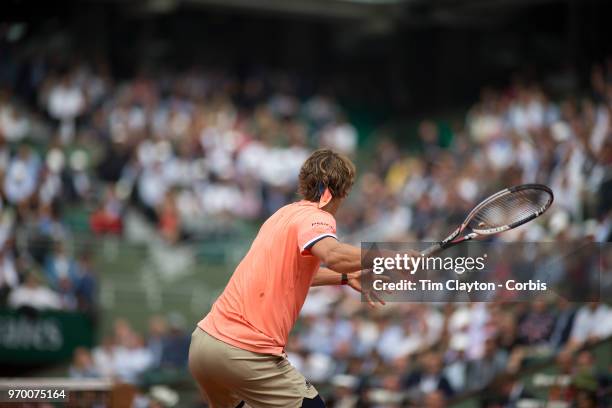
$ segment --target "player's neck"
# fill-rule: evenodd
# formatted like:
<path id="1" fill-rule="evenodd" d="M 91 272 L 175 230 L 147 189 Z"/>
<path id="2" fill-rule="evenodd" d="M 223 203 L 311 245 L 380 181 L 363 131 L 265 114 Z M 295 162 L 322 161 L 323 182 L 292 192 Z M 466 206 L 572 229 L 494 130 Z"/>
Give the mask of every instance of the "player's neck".
<path id="1" fill-rule="evenodd" d="M 331 214 L 331 215 L 335 215 L 339 207 L 340 203 L 336 198 L 333 198 L 328 204 L 321 208 L 322 210 L 327 212 Z"/>

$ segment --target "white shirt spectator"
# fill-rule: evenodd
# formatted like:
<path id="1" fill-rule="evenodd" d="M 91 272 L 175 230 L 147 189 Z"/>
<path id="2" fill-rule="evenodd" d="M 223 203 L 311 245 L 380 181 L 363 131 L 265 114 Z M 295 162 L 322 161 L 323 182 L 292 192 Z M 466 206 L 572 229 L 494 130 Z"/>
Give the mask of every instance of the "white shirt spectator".
<path id="1" fill-rule="evenodd" d="M 325 381 L 333 374 L 333 370 L 335 365 L 333 359 L 327 354 L 316 352 L 312 352 L 302 361 L 302 369 L 305 376 L 314 382 L 320 383 Z"/>
<path id="2" fill-rule="evenodd" d="M 263 181 L 273 186 L 284 187 L 292 185 L 297 180 L 301 165 L 309 155 L 309 151 L 305 148 L 298 146 L 286 149 L 282 148 L 269 148 L 266 155 L 261 157 L 257 163 L 258 169 L 258 173 Z"/>
<path id="3" fill-rule="evenodd" d="M 136 150 L 136 154 L 139 163 L 142 167 L 146 168 L 150 166 L 155 162 L 156 156 L 155 142 L 151 140 L 143 140 L 138 146 Z"/>
<path id="4" fill-rule="evenodd" d="M 28 306 L 37 309 L 61 309 L 61 299 L 57 294 L 47 287 L 41 286 L 21 285 L 9 294 L 8 303 L 9 307 L 17 309 L 21 307 Z"/>
<path id="5" fill-rule="evenodd" d="M 399 357 L 407 356 L 416 352 L 426 344 L 425 337 L 413 330 L 408 333 L 400 325 L 392 325 L 385 329 L 382 334 L 378 343 L 377 348 L 378 353 L 387 361 L 391 361 Z"/>
<path id="6" fill-rule="evenodd" d="M 507 139 L 500 138 L 489 143 L 486 147 L 486 154 L 490 165 L 497 170 L 502 170 L 507 168 L 512 165 L 515 158 L 515 153 L 511 142 Z"/>
<path id="7" fill-rule="evenodd" d="M 300 316 L 313 316 L 324 315 L 328 313 L 333 303 L 336 302 L 341 294 L 341 292 L 330 286 L 322 286 L 320 287 L 315 287 L 311 289 L 300 312 Z"/>
<path id="8" fill-rule="evenodd" d="M 30 124 L 28 119 L 13 107 L 9 106 L 0 107 L 0 134 L 4 136 L 4 138 L 10 142 L 17 142 L 26 137 L 30 129 Z"/>
<path id="9" fill-rule="evenodd" d="M 14 203 L 19 203 L 28 198 L 34 193 L 36 186 L 36 173 L 28 166 L 26 162 L 20 159 L 14 159 L 10 164 L 4 180 L 4 190 L 9 202 Z"/>
<path id="10" fill-rule="evenodd" d="M 14 288 L 18 286 L 19 282 L 17 271 L 15 265 L 13 258 L 10 254 L 5 253 L 0 259 L 0 288 L 7 287 Z"/>
<path id="11" fill-rule="evenodd" d="M 81 113 L 85 105 L 85 99 L 83 93 L 80 88 L 69 83 L 61 83 L 54 86 L 49 93 L 48 104 L 48 111 L 51 116 L 59 120 L 73 120 Z"/>
<path id="12" fill-rule="evenodd" d="M 62 181 L 59 175 L 55 173 L 48 173 L 42 182 L 39 189 L 39 199 L 44 203 L 51 203 L 54 199 L 60 195 L 62 186 Z"/>
<path id="13" fill-rule="evenodd" d="M 476 112 L 468 116 L 468 122 L 469 132 L 473 139 L 478 142 L 482 142 L 488 140 L 501 134 L 503 127 L 503 122 L 499 116 L 493 114 Z"/>
<path id="14" fill-rule="evenodd" d="M 590 304 L 585 305 L 580 308 L 576 316 L 571 332 L 570 341 L 577 344 L 581 344 L 585 341 L 592 337 L 603 339 L 612 335 L 612 309 L 605 304 L 601 303 L 594 307 Z"/>
<path id="15" fill-rule="evenodd" d="M 383 218 L 379 223 L 381 238 L 390 241 L 402 237 L 408 231 L 412 221 L 412 212 L 410 208 L 406 206 L 396 204 L 386 212 Z"/>
<path id="16" fill-rule="evenodd" d="M 264 144 L 258 141 L 252 141 L 239 150 L 237 161 L 237 168 L 240 173 L 246 175 L 250 175 L 258 178 L 258 173 L 261 171 L 260 166 L 262 159 L 268 157 L 268 147 Z"/>
<path id="17" fill-rule="evenodd" d="M 322 132 L 321 139 L 323 145 L 340 152 L 349 155 L 353 154 L 356 150 L 358 138 L 357 131 L 354 126 L 349 123 L 345 122 L 336 125 L 332 125 L 328 127 Z"/>
<path id="18" fill-rule="evenodd" d="M 356 352 L 361 355 L 364 355 L 370 352 L 375 346 L 380 334 L 378 326 L 374 322 L 367 320 L 360 320 L 357 324 L 356 331 L 356 335 L 357 347 Z"/>
<path id="19" fill-rule="evenodd" d="M 125 347 L 121 346 L 116 348 L 114 354 L 114 370 L 117 376 L 123 381 L 130 383 L 134 383 L 138 380 L 138 376 L 151 366 L 153 362 L 153 356 L 150 350 L 143 347 Z"/>
<path id="20" fill-rule="evenodd" d="M 109 378 L 114 376 L 115 371 L 114 364 L 114 348 L 102 345 L 93 349 L 92 355 L 95 367 L 98 372 L 103 377 Z"/>
<path id="21" fill-rule="evenodd" d="M 591 147 L 595 152 L 599 152 L 603 145 L 610 130 L 610 119 L 609 110 L 605 107 L 602 106 L 597 109 L 596 118 L 595 124 L 592 130 L 589 142 Z"/>
<path id="22" fill-rule="evenodd" d="M 209 214 L 218 214 L 223 213 L 236 214 L 240 213 L 240 208 L 242 205 L 242 194 L 239 188 L 233 184 L 210 184 L 202 190 L 201 199 L 201 205 L 205 212 Z"/>
<path id="23" fill-rule="evenodd" d="M 162 164 L 157 163 L 143 171 L 138 181 L 138 186 L 140 197 L 144 204 L 151 208 L 155 208 L 161 204 L 168 188 L 167 182 L 164 175 Z"/>

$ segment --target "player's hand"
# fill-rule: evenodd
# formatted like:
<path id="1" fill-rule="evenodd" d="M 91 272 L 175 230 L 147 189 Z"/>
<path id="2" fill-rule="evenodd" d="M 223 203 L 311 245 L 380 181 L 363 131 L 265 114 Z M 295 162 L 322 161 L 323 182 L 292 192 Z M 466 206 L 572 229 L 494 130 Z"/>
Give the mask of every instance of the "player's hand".
<path id="1" fill-rule="evenodd" d="M 347 285 L 361 294 L 370 307 L 376 307 L 377 302 L 378 304 L 385 305 L 386 303 L 373 289 L 372 283 L 374 279 L 374 275 L 371 270 L 364 270 L 348 274 L 348 281 Z M 376 278 L 386 278 L 383 276 L 379 276 Z"/>

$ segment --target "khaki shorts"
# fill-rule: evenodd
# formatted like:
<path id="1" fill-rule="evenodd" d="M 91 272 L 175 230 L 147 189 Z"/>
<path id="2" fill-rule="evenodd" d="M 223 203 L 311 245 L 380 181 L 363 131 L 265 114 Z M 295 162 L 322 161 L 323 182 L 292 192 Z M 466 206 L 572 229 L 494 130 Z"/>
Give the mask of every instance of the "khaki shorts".
<path id="1" fill-rule="evenodd" d="M 253 353 L 227 344 L 211 336 L 199 327 L 193 333 L 189 353 L 189 368 L 208 400 L 211 408 L 235 408 L 244 402 L 253 408 L 266 408 L 270 407 L 287 408 L 300 408 L 305 399 L 314 399 L 318 394 L 317 390 L 291 365 L 285 356 Z"/>

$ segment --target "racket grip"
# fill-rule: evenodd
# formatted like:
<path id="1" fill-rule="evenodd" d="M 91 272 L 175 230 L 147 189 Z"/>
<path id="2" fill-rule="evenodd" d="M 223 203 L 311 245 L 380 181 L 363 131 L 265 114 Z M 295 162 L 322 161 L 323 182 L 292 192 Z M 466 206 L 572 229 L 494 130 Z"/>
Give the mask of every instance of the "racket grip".
<path id="1" fill-rule="evenodd" d="M 421 255 L 425 257 L 428 257 L 433 255 L 443 250 L 443 248 L 441 244 L 439 243 L 437 243 L 432 245 L 423 251 Z"/>

